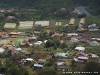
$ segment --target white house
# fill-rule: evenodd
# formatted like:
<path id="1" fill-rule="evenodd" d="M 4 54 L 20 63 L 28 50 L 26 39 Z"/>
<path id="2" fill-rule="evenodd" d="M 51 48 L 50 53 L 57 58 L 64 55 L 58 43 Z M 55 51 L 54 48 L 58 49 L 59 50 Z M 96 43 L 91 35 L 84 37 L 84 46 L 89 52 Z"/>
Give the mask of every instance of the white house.
<path id="1" fill-rule="evenodd" d="M 2 48 L 0 48 L 0 53 L 3 53 L 5 50 Z"/>
<path id="2" fill-rule="evenodd" d="M 79 46 L 81 47 L 76 47 L 75 50 L 82 51 L 84 52 L 85 51 L 85 47 L 83 47 Z"/>
<path id="3" fill-rule="evenodd" d="M 36 46 L 38 46 L 42 44 L 44 42 L 40 41 L 38 41 L 33 44 Z"/>

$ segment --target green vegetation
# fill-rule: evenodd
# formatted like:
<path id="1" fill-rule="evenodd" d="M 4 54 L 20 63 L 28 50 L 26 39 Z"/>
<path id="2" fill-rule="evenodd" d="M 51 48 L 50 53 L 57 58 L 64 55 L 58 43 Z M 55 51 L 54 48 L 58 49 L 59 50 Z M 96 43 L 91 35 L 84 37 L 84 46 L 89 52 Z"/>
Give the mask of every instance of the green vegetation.
<path id="1" fill-rule="evenodd" d="M 99 69 L 100 69 L 100 64 L 95 62 L 90 62 L 88 63 L 87 63 L 83 70 L 85 72 L 92 72 L 93 75 L 100 75 Z M 92 75 L 90 74 L 81 74 L 84 75 Z M 99 73 L 95 73 L 95 72 L 99 72 Z M 91 65 L 92 65 L 92 66 L 91 67 Z"/>
<path id="2" fill-rule="evenodd" d="M 10 9 L 15 8 L 16 10 L 12 13 L 4 13 L 7 15 L 3 15 L 1 12 L 0 20 L 3 16 L 7 16 L 9 14 L 21 19 L 22 20 L 27 20 L 24 18 L 30 19 L 28 20 L 32 20 L 33 17 L 35 21 L 36 20 L 41 20 L 45 19 L 46 20 L 55 19 L 60 20 L 72 17 L 74 16 L 75 18 L 76 14 L 70 14 L 70 12 L 72 12 L 75 7 L 80 6 L 84 6 L 88 9 L 90 13 L 97 16 L 100 15 L 100 9 L 99 4 L 100 6 L 100 0 L 47 0 L 49 1 L 45 0 L 28 0 L 30 1 L 24 0 L 13 0 L 15 1 L 11 0 L 0 0 L 0 7 L 3 8 L 7 8 L 5 9 L 9 8 Z M 14 12 L 17 12 L 17 14 L 14 14 Z"/>
<path id="3" fill-rule="evenodd" d="M 90 75 L 88 74 L 63 74 L 61 73 L 66 72 L 66 69 L 68 66 L 68 70 L 72 72 L 77 71 L 88 71 L 92 72 L 97 71 L 99 72 L 100 68 L 100 64 L 97 62 L 100 62 L 100 58 L 97 59 L 97 58 L 92 59 L 92 57 L 89 57 L 89 60 L 86 62 L 82 63 L 78 63 L 73 60 L 74 57 L 77 56 L 78 51 L 75 50 L 75 47 L 80 46 L 84 47 L 86 48 L 84 52 L 88 54 L 91 53 L 93 53 L 99 56 L 100 56 L 100 46 L 90 46 L 90 44 L 88 43 L 81 43 L 83 42 L 74 43 L 70 42 L 71 37 L 69 37 L 68 38 L 67 33 L 71 32 L 70 33 L 76 32 L 76 28 L 77 29 L 79 24 L 80 18 L 85 18 L 85 21 L 84 28 L 87 28 L 89 24 L 96 23 L 99 28 L 100 28 L 100 0 L 13 0 L 0 0 L 0 9 L 4 9 L 6 11 L 4 12 L 0 12 L 0 29 L 3 29 L 5 23 L 8 22 L 16 23 L 17 25 L 16 29 L 6 29 L 8 35 L 11 31 L 15 32 L 16 31 L 21 32 L 19 31 L 25 32 L 25 35 L 17 35 L 12 38 L 12 37 L 6 38 L 1 38 L 1 42 L 2 40 L 6 43 L 5 44 L 11 45 L 13 46 L 9 48 L 3 45 L 3 47 L 0 43 L 2 49 L 3 48 L 6 50 L 2 53 L 0 53 L 0 73 L 7 75 Z M 19 22 L 23 20 L 24 21 L 35 21 L 40 20 L 59 21 L 63 23 L 63 25 L 62 26 L 58 26 L 52 25 L 48 27 L 42 27 L 38 26 L 31 29 L 22 29 L 24 30 L 18 29 L 19 23 Z M 78 14 L 71 13 L 74 9 L 74 8 L 78 6 L 85 6 L 86 8 L 93 16 L 87 18 L 85 14 L 78 15 Z M 65 70 L 62 70 L 58 71 L 57 66 L 57 62 L 59 61 L 64 61 L 68 65 L 63 65 L 63 66 L 67 66 L 65 69 Z M 34 64 L 40 64 L 38 60 L 39 59 L 43 59 L 47 61 L 44 64 L 42 69 L 35 69 Z M 90 38 L 91 39 L 90 37 L 96 33 L 94 32 L 81 32 L 83 33 L 78 33 L 79 35 L 78 39 L 81 40 L 79 39 L 83 36 L 91 36 L 88 38 L 91 42 Z M 67 58 L 57 58 L 53 55 L 59 52 L 64 53 L 68 54 L 69 57 Z M 35 39 L 29 40 L 25 40 L 25 38 L 30 37 L 32 37 L 29 39 L 31 39 L 34 34 L 33 33 L 34 30 L 41 32 L 39 34 L 35 34 L 37 39 L 33 40 Z M 75 18 L 75 25 L 70 26 L 70 25 L 65 27 L 64 25 L 69 23 L 70 18 Z M 26 58 L 31 58 L 35 60 L 31 62 L 24 61 Z M 35 45 L 34 43 L 38 42 L 36 41 L 40 41 L 44 42 L 40 45 Z M 13 38 L 17 38 L 15 42 L 9 40 Z M 6 19 L 10 16 L 11 18 L 11 16 L 16 17 L 13 19 Z M 22 50 L 23 51 L 19 50 L 15 50 L 16 48 L 21 48 Z M 21 37 L 22 41 L 18 41 Z M 57 35 L 51 36 L 56 33 L 57 33 Z M 45 44 L 44 40 L 48 40 L 47 41 Z M 50 28 L 50 33 L 46 30 L 49 30 Z M 10 12 L 6 10 L 11 10 L 11 12 Z M 2 31 L 1 33 L 0 35 L 2 35 Z M 31 46 L 28 44 L 32 44 Z M 69 60 L 69 64 L 68 64 L 68 60 Z M 100 74 L 96 74 L 96 75 L 100 75 Z M 20 43 L 23 42 L 24 44 Z M 97 36 L 99 33 L 98 31 L 98 33 Z M 64 35 L 59 35 L 62 34 Z M 91 66 L 92 64 L 92 68 Z"/>

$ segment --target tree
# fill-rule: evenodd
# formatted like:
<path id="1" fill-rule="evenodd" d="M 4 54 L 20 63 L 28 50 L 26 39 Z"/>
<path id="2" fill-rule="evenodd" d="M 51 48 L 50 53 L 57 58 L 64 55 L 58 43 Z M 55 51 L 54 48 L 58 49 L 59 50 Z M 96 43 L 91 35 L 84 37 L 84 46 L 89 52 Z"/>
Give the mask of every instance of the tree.
<path id="1" fill-rule="evenodd" d="M 37 75 L 57 75 L 57 74 L 56 70 L 52 67 L 46 67 Z"/>
<path id="2" fill-rule="evenodd" d="M 78 16 L 78 18 L 82 18 L 86 17 L 86 14 L 82 14 Z"/>
<path id="3" fill-rule="evenodd" d="M 0 73 L 3 74 L 4 74 L 6 70 L 5 65 L 3 65 L 3 63 L 0 59 Z"/>
<path id="4" fill-rule="evenodd" d="M 49 59 L 48 59 L 44 66 L 46 67 L 55 66 L 55 59 L 53 58 Z"/>
<path id="5" fill-rule="evenodd" d="M 63 49 L 67 47 L 66 43 L 65 42 L 61 44 L 61 48 Z"/>
<path id="6" fill-rule="evenodd" d="M 53 47 L 54 46 L 54 42 L 52 40 L 48 40 L 45 45 L 46 48 L 51 47 Z"/>
<path id="7" fill-rule="evenodd" d="M 88 62 L 84 68 L 83 71 L 86 72 L 93 72 L 89 74 L 90 73 L 81 74 L 84 75 L 100 75 L 100 64 L 96 62 Z M 99 73 L 94 73 L 94 72 L 98 72 Z"/>

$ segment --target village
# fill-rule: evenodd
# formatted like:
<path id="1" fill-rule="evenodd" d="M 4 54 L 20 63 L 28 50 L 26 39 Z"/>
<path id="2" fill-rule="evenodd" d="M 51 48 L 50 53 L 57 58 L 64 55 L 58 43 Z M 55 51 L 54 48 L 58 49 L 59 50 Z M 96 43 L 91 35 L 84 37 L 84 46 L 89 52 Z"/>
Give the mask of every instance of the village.
<path id="1" fill-rule="evenodd" d="M 45 67 L 51 67 L 51 66 L 58 71 L 64 74 L 66 74 L 66 72 L 80 72 L 84 71 L 82 70 L 86 63 L 90 62 L 91 61 L 95 62 L 100 63 L 100 50 L 99 52 L 100 46 L 100 32 L 99 25 L 95 24 L 97 23 L 92 23 L 88 25 L 86 25 L 87 20 L 84 18 L 80 18 L 79 20 L 73 19 L 75 18 L 70 18 L 69 20 L 64 22 L 64 21 L 41 21 L 19 21 L 19 24 L 7 22 L 5 23 L 0 31 L 0 59 L 2 63 L 5 63 L 5 60 L 11 58 L 12 61 L 16 63 L 18 62 L 19 63 L 27 67 L 32 67 L 30 68 L 34 71 L 39 71 L 43 69 Z M 6 19 L 11 19 L 14 17 L 10 16 Z M 75 24 L 77 21 L 78 25 Z M 53 73 L 52 75 L 54 75 Z M 77 73 L 76 75 L 78 75 Z"/>

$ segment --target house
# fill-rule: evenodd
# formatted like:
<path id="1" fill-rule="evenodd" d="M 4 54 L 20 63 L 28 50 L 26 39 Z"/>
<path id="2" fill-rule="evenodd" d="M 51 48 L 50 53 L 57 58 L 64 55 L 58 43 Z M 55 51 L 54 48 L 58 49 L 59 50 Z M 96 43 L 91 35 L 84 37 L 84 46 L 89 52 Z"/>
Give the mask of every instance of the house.
<path id="1" fill-rule="evenodd" d="M 100 45 L 99 42 L 95 41 L 91 41 L 90 44 L 92 46 L 99 46 Z"/>
<path id="2" fill-rule="evenodd" d="M 91 53 L 87 54 L 87 57 L 94 58 L 98 58 L 99 56 L 95 54 Z"/>
<path id="3" fill-rule="evenodd" d="M 0 35 L 2 38 L 8 38 L 10 36 L 6 33 L 8 32 L 2 31 L 1 30 Z"/>
<path id="4" fill-rule="evenodd" d="M 25 32 L 18 32 L 18 35 L 21 36 L 25 36 L 26 35 Z"/>
<path id="5" fill-rule="evenodd" d="M 55 53 L 54 56 L 56 58 L 67 58 L 71 55 L 67 52 L 65 53 Z"/>
<path id="6" fill-rule="evenodd" d="M 29 42 L 25 42 L 24 44 L 24 42 L 19 45 L 21 46 L 32 46 L 33 44 Z"/>
<path id="7" fill-rule="evenodd" d="M 43 64 L 47 61 L 44 59 L 38 59 L 38 63 L 41 64 Z"/>
<path id="8" fill-rule="evenodd" d="M 61 26 L 62 24 L 62 22 L 57 22 L 56 21 L 55 26 Z"/>
<path id="9" fill-rule="evenodd" d="M 53 30 L 52 30 L 48 28 L 49 29 L 45 29 L 45 33 L 46 31 L 49 35 L 50 32 L 53 32 Z"/>
<path id="10" fill-rule="evenodd" d="M 40 41 L 38 41 L 33 44 L 36 46 L 38 46 L 42 44 L 44 42 Z"/>
<path id="11" fill-rule="evenodd" d="M 63 32 L 62 34 L 58 33 L 56 33 L 51 36 L 53 37 L 59 37 L 63 36 Z"/>
<path id="12" fill-rule="evenodd" d="M 76 33 L 68 33 L 67 36 L 70 37 L 74 36 L 78 36 L 78 34 Z"/>
<path id="13" fill-rule="evenodd" d="M 0 46 L 1 48 L 4 44 L 4 43 L 0 41 Z"/>
<path id="14" fill-rule="evenodd" d="M 33 31 L 34 35 L 39 36 L 41 32 L 39 31 L 35 31 L 37 30 Z"/>
<path id="15" fill-rule="evenodd" d="M 21 51 L 23 49 L 19 48 L 16 48 L 17 51 Z"/>
<path id="16" fill-rule="evenodd" d="M 9 29 L 15 29 L 16 27 L 16 23 L 5 23 L 4 28 Z"/>
<path id="17" fill-rule="evenodd" d="M 86 62 L 88 61 L 88 57 L 78 57 L 78 61 L 79 60 Z"/>
<path id="18" fill-rule="evenodd" d="M 16 32 L 12 32 L 11 31 L 10 36 L 17 35 L 19 34 Z"/>
<path id="19" fill-rule="evenodd" d="M 27 59 L 22 59 L 21 62 L 25 65 L 29 65 L 33 62 L 35 61 L 31 58 L 25 58 Z"/>
<path id="20" fill-rule="evenodd" d="M 76 57 L 86 57 L 88 55 L 86 53 L 80 52 L 76 54 Z"/>
<path id="21" fill-rule="evenodd" d="M 38 38 L 35 36 L 31 37 L 27 37 L 27 38 L 29 41 L 32 40 L 36 40 Z"/>
<path id="22" fill-rule="evenodd" d="M 18 49 L 17 51 L 16 48 L 11 45 L 6 45 L 3 47 L 5 47 L 7 51 L 11 52 L 12 55 L 16 53 L 19 53 Z"/>
<path id="23" fill-rule="evenodd" d="M 78 42 L 79 40 L 77 38 L 73 37 L 70 39 L 70 42 Z"/>
<path id="24" fill-rule="evenodd" d="M 64 40 L 60 40 L 60 44 L 63 44 L 65 41 Z"/>
<path id="25" fill-rule="evenodd" d="M 81 18 L 79 24 L 84 25 L 85 23 L 85 19 L 83 18 Z"/>
<path id="26" fill-rule="evenodd" d="M 5 45 L 4 47 L 8 50 L 15 50 L 15 48 L 11 45 Z"/>
<path id="27" fill-rule="evenodd" d="M 9 21 L 15 19 L 15 17 L 13 16 L 8 16 L 6 17 L 7 21 Z"/>
<path id="28" fill-rule="evenodd" d="M 70 18 L 69 25 L 74 25 L 75 23 L 75 19 L 73 17 L 71 20 Z"/>
<path id="29" fill-rule="evenodd" d="M 20 23 L 19 21 L 19 25 L 18 29 L 29 29 L 33 28 L 33 26 L 34 22 L 32 21 L 21 21 Z"/>
<path id="30" fill-rule="evenodd" d="M 57 68 L 56 66 L 57 70 L 68 71 L 69 68 L 65 61 L 58 61 L 57 64 Z"/>
<path id="31" fill-rule="evenodd" d="M 0 9 L 0 12 L 3 13 L 7 10 L 4 9 Z"/>
<path id="32" fill-rule="evenodd" d="M 84 52 L 85 51 L 85 47 L 78 46 L 80 47 L 76 47 L 75 50 Z"/>
<path id="33" fill-rule="evenodd" d="M 44 43 L 47 43 L 48 40 L 44 40 Z"/>
<path id="34" fill-rule="evenodd" d="M 73 59 L 77 62 L 87 62 L 88 60 L 87 54 L 82 52 L 78 53 L 77 53 L 75 57 Z"/>
<path id="35" fill-rule="evenodd" d="M 33 61 L 35 61 L 31 58 L 27 58 L 24 60 L 32 62 Z"/>
<path id="36" fill-rule="evenodd" d="M 24 51 L 23 53 L 28 56 L 31 55 L 31 52 L 27 51 Z"/>
<path id="37" fill-rule="evenodd" d="M 0 48 L 0 53 L 3 53 L 5 50 L 6 49 Z"/>
<path id="38" fill-rule="evenodd" d="M 50 24 L 50 22 L 48 21 L 36 21 L 34 25 L 36 26 L 40 25 L 38 26 L 45 27 L 46 26 L 47 28 Z"/>
<path id="39" fill-rule="evenodd" d="M 36 69 L 40 69 L 43 68 L 43 65 L 39 64 L 34 64 L 34 68 Z"/>
<path id="40" fill-rule="evenodd" d="M 92 23 L 94 24 L 88 25 L 88 30 L 91 31 L 98 31 L 99 30 L 96 24 L 97 23 Z"/>
<path id="41" fill-rule="evenodd" d="M 92 40 L 99 41 L 100 43 L 100 38 L 92 38 Z"/>
<path id="42" fill-rule="evenodd" d="M 81 38 L 79 41 L 83 43 L 89 43 L 91 41 L 85 38 Z"/>
<path id="43" fill-rule="evenodd" d="M 14 38 L 19 37 L 24 37 L 26 34 L 23 32 L 11 32 L 9 35 Z"/>
<path id="44" fill-rule="evenodd" d="M 27 58 L 22 60 L 25 64 L 27 62 L 31 62 L 35 61 L 31 58 Z"/>
<path id="45" fill-rule="evenodd" d="M 75 57 L 72 59 L 76 62 L 85 62 L 81 60 L 77 60 L 79 59 Z"/>
<path id="46" fill-rule="evenodd" d="M 79 24 L 79 26 L 77 30 L 75 31 L 82 32 L 86 31 L 86 29 L 82 27 L 84 26 L 81 24 Z"/>

